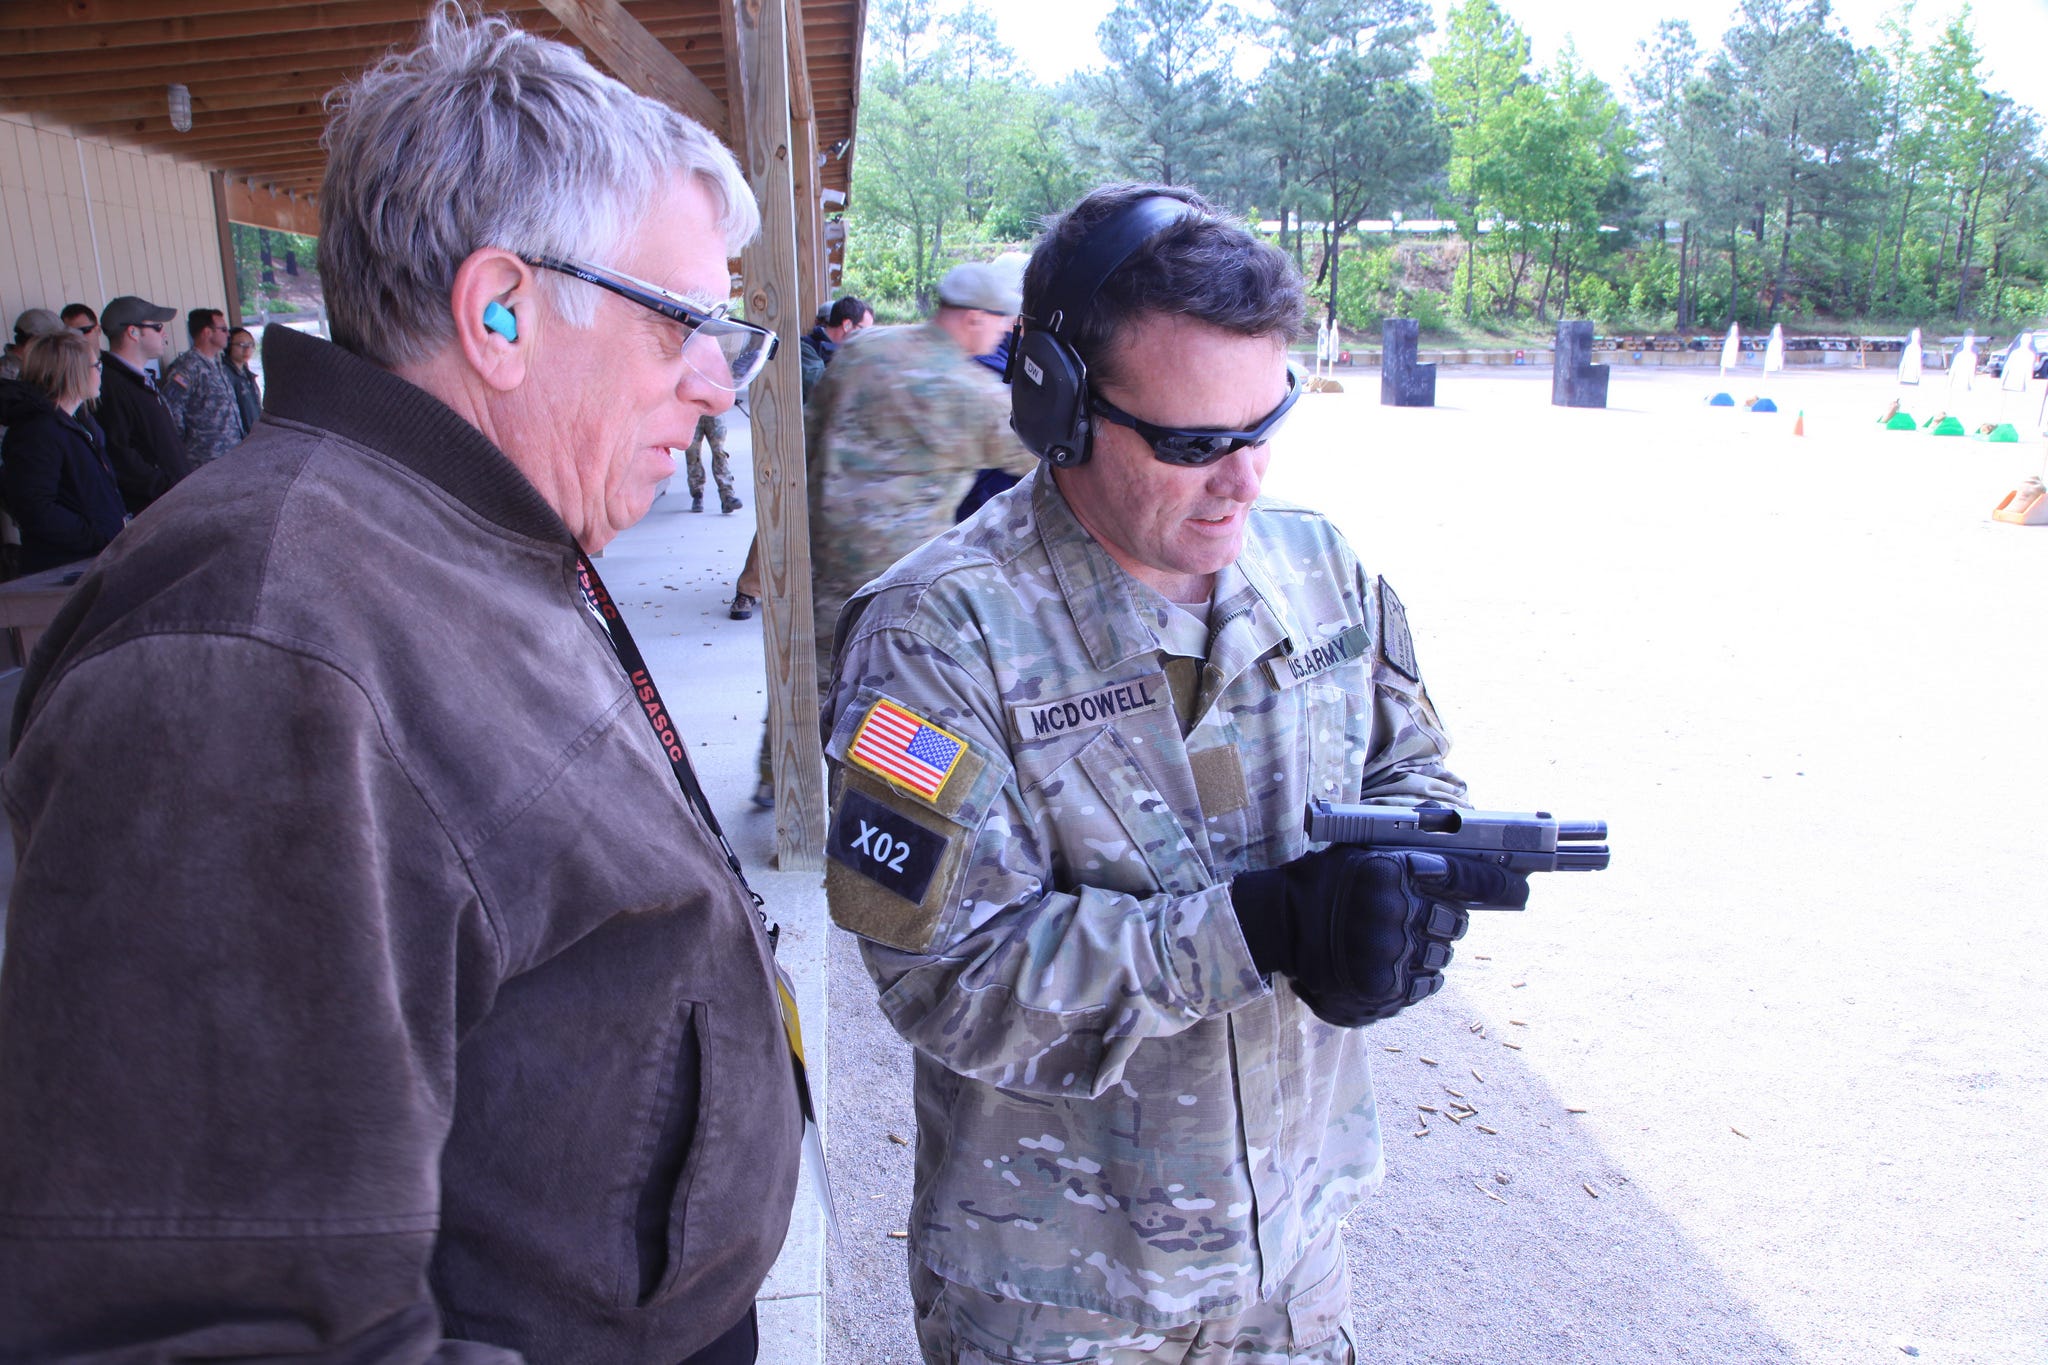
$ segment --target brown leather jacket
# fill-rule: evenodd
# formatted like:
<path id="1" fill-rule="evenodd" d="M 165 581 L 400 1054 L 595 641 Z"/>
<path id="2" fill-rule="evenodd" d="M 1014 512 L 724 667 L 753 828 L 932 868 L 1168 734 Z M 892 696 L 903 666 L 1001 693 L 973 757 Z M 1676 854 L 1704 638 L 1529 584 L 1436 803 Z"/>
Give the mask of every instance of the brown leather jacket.
<path id="1" fill-rule="evenodd" d="M 265 339 L 271 410 L 242 450 L 181 483 L 97 562 L 37 651 L 20 694 L 4 794 L 19 859 L 0 978 L 0 1359 L 77 1360 L 253 1356 L 331 1361 L 676 1362 L 743 1316 L 784 1239 L 798 1167 L 799 1121 L 760 922 L 676 781 L 576 583 L 574 542 L 533 488 L 480 434 L 421 391 L 329 344 L 275 327 Z"/>

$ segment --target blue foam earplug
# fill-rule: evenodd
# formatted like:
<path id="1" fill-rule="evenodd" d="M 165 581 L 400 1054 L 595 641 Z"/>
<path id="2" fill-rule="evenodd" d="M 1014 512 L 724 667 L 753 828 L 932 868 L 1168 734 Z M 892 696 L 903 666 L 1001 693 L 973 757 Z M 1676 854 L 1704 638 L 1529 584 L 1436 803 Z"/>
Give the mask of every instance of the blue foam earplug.
<path id="1" fill-rule="evenodd" d="M 512 312 L 496 301 L 487 304 L 482 320 L 485 327 L 499 334 L 509 341 L 516 341 L 518 333 L 516 319 Z"/>

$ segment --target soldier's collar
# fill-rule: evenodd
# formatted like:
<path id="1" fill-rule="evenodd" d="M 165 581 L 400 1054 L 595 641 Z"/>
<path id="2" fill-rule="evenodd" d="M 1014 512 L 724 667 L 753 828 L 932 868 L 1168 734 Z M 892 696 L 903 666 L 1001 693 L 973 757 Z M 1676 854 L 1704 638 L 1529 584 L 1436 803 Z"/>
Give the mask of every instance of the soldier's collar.
<path id="1" fill-rule="evenodd" d="M 1140 596 L 1138 583 L 1079 522 L 1043 466 L 1034 473 L 1033 512 L 1042 542 L 1077 633 L 1096 669 L 1109 669 L 1140 655 L 1150 655 L 1163 646 L 1151 619 L 1151 592 Z M 1256 539 L 1248 529 L 1244 548 L 1232 570 L 1219 575 L 1210 620 L 1212 632 L 1223 633 L 1227 622 L 1250 619 L 1261 650 L 1296 632 Z"/>

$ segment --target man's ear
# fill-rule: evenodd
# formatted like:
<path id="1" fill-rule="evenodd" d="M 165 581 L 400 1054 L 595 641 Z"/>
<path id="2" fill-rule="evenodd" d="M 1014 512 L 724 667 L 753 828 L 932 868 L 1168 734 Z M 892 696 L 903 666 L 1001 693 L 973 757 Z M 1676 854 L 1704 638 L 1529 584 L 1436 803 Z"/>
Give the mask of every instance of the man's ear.
<path id="1" fill-rule="evenodd" d="M 513 253 L 498 248 L 482 248 L 468 256 L 457 270 L 449 299 L 459 347 L 467 364 L 491 389 L 509 393 L 523 384 L 536 351 L 542 326 L 534 270 Z"/>

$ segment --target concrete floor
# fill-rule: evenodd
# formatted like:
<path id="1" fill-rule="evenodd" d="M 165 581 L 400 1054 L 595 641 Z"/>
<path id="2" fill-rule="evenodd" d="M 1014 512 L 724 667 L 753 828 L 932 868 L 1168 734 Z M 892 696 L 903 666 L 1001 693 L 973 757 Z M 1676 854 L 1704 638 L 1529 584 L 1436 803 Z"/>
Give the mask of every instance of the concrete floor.
<path id="1" fill-rule="evenodd" d="M 1996 501 L 2043 465 L 2043 448 L 1881 431 L 1876 419 L 1899 391 L 1884 374 L 1740 375 L 1616 369 L 1607 411 L 1552 409 L 1548 371 L 1444 370 L 1434 411 L 1379 408 L 1376 372 L 1344 375 L 1349 393 L 1307 397 L 1277 447 L 1267 492 L 1326 510 L 1406 601 L 1421 662 L 1478 805 L 1609 819 L 1616 853 L 1608 873 L 1540 878 L 1528 913 L 1476 922 L 1439 997 L 1375 1031 L 1390 1179 L 1348 1224 L 1362 1358 L 1380 1362 L 2048 1362 L 2048 1231 L 2036 1150 L 2048 1123 L 2041 966 L 2048 943 L 2048 530 L 1993 524 Z M 847 1237 L 829 1272 L 827 1359 L 848 1365 L 915 1360 L 899 1239 L 909 1194 L 908 1066 L 843 935 L 834 932 L 831 1133 Z M 2041 394 L 1952 393 L 1938 380 L 1906 394 L 1906 410 L 2033 425 Z M 1414 1118 L 1449 1086 L 1463 1090 L 1499 1134 Z M 1705 406 L 1715 388 L 1777 401 L 1775 417 Z"/>

